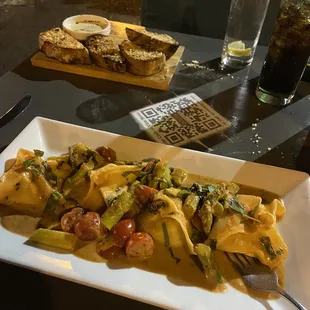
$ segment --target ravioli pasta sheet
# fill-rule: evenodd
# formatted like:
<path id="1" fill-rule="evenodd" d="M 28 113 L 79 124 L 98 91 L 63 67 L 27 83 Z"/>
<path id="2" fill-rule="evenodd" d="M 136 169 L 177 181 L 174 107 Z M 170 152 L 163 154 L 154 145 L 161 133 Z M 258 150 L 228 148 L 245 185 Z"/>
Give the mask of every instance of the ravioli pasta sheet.
<path id="1" fill-rule="evenodd" d="M 217 240 L 217 249 L 226 252 L 239 253 L 258 258 L 262 263 L 271 267 L 276 267 L 286 258 L 288 251 L 286 244 L 276 228 L 276 222 L 279 216 L 279 215 L 283 216 L 285 209 L 282 203 L 276 199 L 271 203 L 265 205 L 261 203 L 261 198 L 259 197 L 247 195 L 238 195 L 238 199 L 249 212 L 255 209 L 259 204 L 259 207 L 254 216 L 255 218 L 260 219 L 262 223 L 249 225 L 249 223 L 241 218 L 238 214 L 232 213 L 220 219 L 215 223 L 211 232 L 208 238 Z M 269 240 L 273 247 L 273 251 L 277 252 L 281 255 L 274 254 L 276 255 L 270 254 L 266 248 L 267 244 L 264 245 L 264 239 Z"/>

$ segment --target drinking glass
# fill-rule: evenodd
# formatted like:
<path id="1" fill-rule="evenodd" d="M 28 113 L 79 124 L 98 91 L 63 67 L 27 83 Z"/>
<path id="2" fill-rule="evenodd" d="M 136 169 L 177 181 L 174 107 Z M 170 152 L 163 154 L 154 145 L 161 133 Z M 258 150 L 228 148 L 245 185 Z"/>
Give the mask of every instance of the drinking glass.
<path id="1" fill-rule="evenodd" d="M 231 3 L 227 29 L 225 37 L 221 60 L 221 65 L 224 67 L 243 68 L 249 65 L 252 61 L 259 38 L 269 4 L 269 0 L 232 0 Z"/>
<path id="2" fill-rule="evenodd" d="M 257 97 L 263 102 L 275 105 L 282 106 L 289 104 L 294 96 L 298 84 L 306 67 L 308 59 L 310 55 L 310 0 L 282 0 L 276 23 L 274 32 L 270 43 L 268 52 L 262 69 L 260 79 L 256 91 Z"/>

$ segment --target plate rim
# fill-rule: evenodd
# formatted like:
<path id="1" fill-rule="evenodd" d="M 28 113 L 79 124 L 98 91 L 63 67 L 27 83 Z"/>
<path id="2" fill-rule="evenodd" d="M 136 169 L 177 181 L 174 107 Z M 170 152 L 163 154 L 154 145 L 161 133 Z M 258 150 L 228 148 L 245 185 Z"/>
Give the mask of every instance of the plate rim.
<path id="1" fill-rule="evenodd" d="M 39 272 L 45 274 L 91 287 L 136 300 L 156 306 L 174 309 L 178 309 L 167 303 L 159 302 L 155 302 L 155 300 L 148 297 L 141 297 L 137 294 L 132 292 L 130 293 L 123 292 L 122 290 L 116 290 L 103 285 L 98 285 L 86 279 L 67 276 L 69 275 L 64 275 L 59 272 L 48 271 L 40 266 L 36 267 L 25 264 L 17 260 L 7 259 L 6 260 L 0 251 L 0 260 L 4 261 L 7 263 Z M 92 131 L 113 136 L 114 137 L 125 137 L 137 141 L 141 141 L 152 144 L 156 147 L 164 146 L 173 149 L 179 149 L 187 152 L 200 154 L 203 156 L 210 156 L 217 159 L 223 160 L 227 160 L 232 163 L 240 163 L 238 164 L 246 163 L 246 161 L 225 156 L 201 152 L 195 150 L 185 149 L 181 147 L 170 146 L 151 141 L 143 140 L 137 138 L 129 137 L 96 129 L 51 119 L 38 116 L 33 119 L 16 137 L 0 155 L 0 159 L 2 159 L 11 145 L 24 133 L 31 126 L 38 125 L 38 130 L 40 135 L 41 126 L 45 121 L 62 125 L 72 126 L 78 128 L 82 128 L 83 130 Z M 298 175 L 303 176 L 305 181 L 310 185 L 309 181 L 310 179 L 309 175 L 306 173 L 289 169 L 257 163 L 250 163 L 258 167 L 264 166 L 265 167 L 285 171 L 289 173 L 294 173 Z M 245 298 L 250 296 L 243 294 Z M 166 275 L 159 275 L 164 277 Z M 195 287 L 191 288 L 200 289 Z M 153 275 L 157 275 L 159 274 L 152 274 Z M 138 270 L 144 272 L 146 271 Z M 48 252 L 48 254 L 52 252 Z"/>

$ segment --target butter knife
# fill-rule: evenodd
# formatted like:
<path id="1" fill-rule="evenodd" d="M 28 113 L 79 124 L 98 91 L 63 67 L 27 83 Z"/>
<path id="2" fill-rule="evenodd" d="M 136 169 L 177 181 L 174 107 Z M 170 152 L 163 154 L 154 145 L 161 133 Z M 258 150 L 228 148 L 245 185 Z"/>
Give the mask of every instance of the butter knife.
<path id="1" fill-rule="evenodd" d="M 10 122 L 23 112 L 28 106 L 30 103 L 32 99 L 33 98 L 29 95 L 27 95 L 16 104 L 5 112 L 1 117 L 0 115 L 0 128 L 1 128 Z"/>

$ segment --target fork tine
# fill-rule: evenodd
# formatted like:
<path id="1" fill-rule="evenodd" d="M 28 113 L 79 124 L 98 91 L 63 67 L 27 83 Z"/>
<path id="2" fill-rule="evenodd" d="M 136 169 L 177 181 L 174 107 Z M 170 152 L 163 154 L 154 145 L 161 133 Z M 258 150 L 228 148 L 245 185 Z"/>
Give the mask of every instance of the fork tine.
<path id="1" fill-rule="evenodd" d="M 242 254 L 234 253 L 234 255 L 239 262 L 242 266 L 244 269 L 246 266 L 246 264 L 242 258 L 243 258 Z"/>
<path id="2" fill-rule="evenodd" d="M 251 264 L 250 257 L 247 256 L 243 254 L 241 254 L 244 260 L 246 260 L 248 264 Z"/>
<path id="3" fill-rule="evenodd" d="M 237 255 L 240 261 L 241 259 L 244 263 L 245 260 L 246 263 L 244 264 L 249 265 L 253 264 L 252 263 L 252 261 L 251 257 L 244 255 L 246 254 L 235 253 L 235 255 Z"/>
<path id="4" fill-rule="evenodd" d="M 236 258 L 238 256 L 233 255 L 233 253 L 224 252 L 231 263 L 232 265 L 238 273 L 243 274 L 244 265 L 243 265 L 241 261 Z"/>
<path id="5" fill-rule="evenodd" d="M 224 252 L 227 258 L 228 258 L 231 263 L 234 263 L 230 256 L 230 253 L 226 252 Z"/>
<path id="6" fill-rule="evenodd" d="M 253 257 L 254 264 L 255 262 L 257 265 L 261 265 L 262 263 L 255 257 Z"/>
<path id="7" fill-rule="evenodd" d="M 243 257 L 243 259 L 247 261 L 249 265 L 258 264 L 256 265 L 261 265 L 261 262 L 255 257 L 248 256 L 244 254 L 237 254 Z"/>

